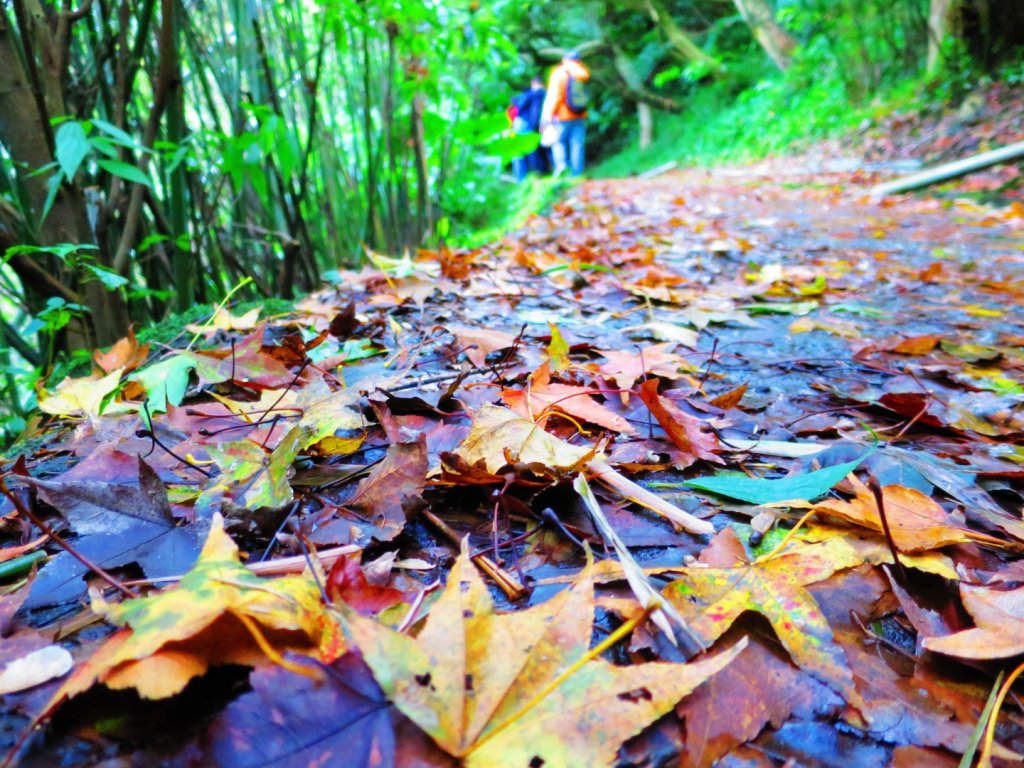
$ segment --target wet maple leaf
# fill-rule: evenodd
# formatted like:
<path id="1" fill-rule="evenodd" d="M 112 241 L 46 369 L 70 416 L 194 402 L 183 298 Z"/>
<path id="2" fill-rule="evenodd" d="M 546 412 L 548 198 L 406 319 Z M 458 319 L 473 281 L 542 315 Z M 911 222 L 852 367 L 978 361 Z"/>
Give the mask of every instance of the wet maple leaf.
<path id="1" fill-rule="evenodd" d="M 493 405 L 485 405 L 475 413 L 470 433 L 454 452 L 470 466 L 481 464 L 489 473 L 496 474 L 511 462 L 536 463 L 559 470 L 576 470 L 596 455 L 595 447 L 583 447 L 572 445 L 549 434 L 531 420 L 522 418 L 511 410 Z"/>
<path id="2" fill-rule="evenodd" d="M 373 468 L 368 476 L 361 481 L 352 498 L 344 506 L 361 514 L 361 521 L 350 521 L 350 527 L 359 531 L 358 543 L 368 542 L 371 537 L 381 540 L 390 540 L 400 533 L 405 523 L 406 518 L 404 504 L 421 497 L 426 481 L 428 466 L 426 438 L 422 434 L 416 442 L 393 443 L 389 448 L 384 460 Z"/>
<path id="3" fill-rule="evenodd" d="M 294 496 L 289 481 L 292 465 L 306 439 L 307 431 L 300 426 L 294 426 L 272 452 L 248 439 L 207 446 L 207 451 L 222 472 L 204 492 L 202 504 L 228 492 L 236 504 L 254 509 L 260 507 L 279 508 L 289 503 Z"/>
<path id="4" fill-rule="evenodd" d="M 276 667 L 259 668 L 250 677 L 251 690 L 230 704 L 215 720 L 198 746 L 202 753 L 201 764 L 229 768 L 255 768 L 259 766 L 277 766 L 281 768 L 310 768 L 314 766 L 373 766 L 377 768 L 407 767 L 454 768 L 455 761 L 443 753 L 420 731 L 389 704 L 366 666 L 357 655 L 349 653 L 324 670 L 326 679 L 321 683 Z"/>
<path id="5" fill-rule="evenodd" d="M 621 743 L 669 710 L 689 692 L 732 660 L 744 642 L 708 660 L 691 664 L 653 663 L 616 667 L 600 659 L 587 659 L 594 615 L 593 583 L 588 571 L 552 600 L 524 611 L 504 615 L 496 613 L 488 591 L 464 549 L 451 574 L 445 591 L 434 605 L 421 632 L 414 639 L 352 612 L 345 613 L 344 624 L 351 642 L 358 647 L 388 698 L 444 750 L 461 759 L 466 766 L 527 765 L 563 766 L 611 764 Z"/>
<path id="6" fill-rule="evenodd" d="M 703 431 L 704 421 L 687 414 L 670 401 L 660 396 L 658 392 L 658 380 L 650 379 L 641 384 L 638 390 L 638 395 L 654 416 L 665 431 L 674 445 L 681 450 L 686 459 L 685 467 L 699 459 L 703 459 L 716 463 L 724 462 L 715 452 L 719 447 L 719 441 L 713 433 Z"/>
<path id="7" fill-rule="evenodd" d="M 669 379 L 678 379 L 681 371 L 692 372 L 696 368 L 680 356 L 668 352 L 677 346 L 676 342 L 667 342 L 646 347 L 638 352 L 628 352 L 609 350 L 597 350 L 610 361 L 600 366 L 599 371 L 614 381 L 619 389 L 628 390 L 636 380 L 646 375 L 662 376 Z"/>
<path id="8" fill-rule="evenodd" d="M 921 552 L 972 540 L 978 536 L 953 523 L 950 517 L 936 501 L 917 490 L 899 485 L 888 485 L 882 488 L 882 494 L 886 517 L 895 546 L 902 552 Z M 815 511 L 882 533 L 883 527 L 879 510 L 873 492 L 852 474 L 847 478 L 855 493 L 855 498 L 849 501 L 827 499 L 814 505 Z"/>
<path id="9" fill-rule="evenodd" d="M 448 329 L 456 338 L 460 347 L 473 365 L 479 368 L 484 366 L 486 356 L 492 352 L 507 349 L 513 346 L 517 340 L 515 335 L 495 330 L 483 328 L 477 328 L 455 325 L 447 325 Z"/>
<path id="10" fill-rule="evenodd" d="M 855 706 L 860 700 L 843 651 L 835 641 L 830 627 L 813 596 L 804 587 L 826 579 L 846 564 L 833 564 L 827 556 L 817 557 L 797 552 L 734 567 L 693 567 L 682 569 L 682 577 L 666 586 L 662 594 L 676 606 L 691 630 L 709 646 L 729 629 L 740 616 L 749 611 L 761 614 L 770 622 L 782 644 L 799 667 L 828 685 Z M 727 527 L 717 537 L 735 537 L 736 533 Z"/>
<path id="11" fill-rule="evenodd" d="M 931 637 L 923 639 L 923 646 L 928 650 L 960 658 L 981 659 L 1010 658 L 1024 653 L 1024 587 L 1008 590 L 977 586 L 961 583 L 959 588 L 964 607 L 975 620 L 975 627 L 943 637 Z"/>
<path id="12" fill-rule="evenodd" d="M 550 382 L 550 376 L 545 363 L 532 377 L 526 390 L 503 389 L 501 395 L 505 403 L 515 412 L 526 419 L 543 422 L 542 416 L 562 412 L 581 420 L 604 427 L 620 434 L 633 434 L 635 431 L 628 421 L 597 401 L 593 396 L 594 389 Z"/>
<path id="13" fill-rule="evenodd" d="M 127 337 L 118 340 L 106 353 L 96 349 L 93 353 L 93 361 L 107 374 L 119 369 L 126 373 L 133 370 L 141 365 L 146 360 L 150 348 L 148 344 L 139 345 L 133 329 L 130 325 Z"/>
<path id="14" fill-rule="evenodd" d="M 91 608 L 116 625 L 127 627 L 114 635 L 64 683 L 51 700 L 49 708 L 100 683 L 115 689 L 134 688 L 145 698 L 164 698 L 180 692 L 191 678 L 204 673 L 213 664 L 243 664 L 253 666 L 266 662 L 265 648 L 290 649 L 330 661 L 344 653 L 344 643 L 333 620 L 325 610 L 315 581 L 309 574 L 272 579 L 261 578 L 241 564 L 237 547 L 223 529 L 223 520 L 216 514 L 207 540 L 196 564 L 172 589 L 113 605 L 95 596 Z"/>
<path id="15" fill-rule="evenodd" d="M 100 418 L 101 413 L 110 414 L 125 412 L 125 405 L 117 403 L 108 405 L 104 408 L 104 403 L 110 399 L 121 382 L 122 369 L 117 369 L 106 375 L 64 379 L 53 392 L 39 391 L 37 396 L 39 409 L 45 413 L 61 416 L 81 418 L 86 418 L 94 422 Z"/>

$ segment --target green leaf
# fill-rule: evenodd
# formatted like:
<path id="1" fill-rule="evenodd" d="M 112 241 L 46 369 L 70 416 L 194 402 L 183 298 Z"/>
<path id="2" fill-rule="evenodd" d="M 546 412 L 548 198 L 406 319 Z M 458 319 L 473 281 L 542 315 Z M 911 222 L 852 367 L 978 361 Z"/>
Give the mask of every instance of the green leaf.
<path id="1" fill-rule="evenodd" d="M 102 158 L 97 160 L 97 164 L 104 170 L 113 175 L 131 182 L 142 184 L 151 187 L 152 185 L 150 179 L 138 167 L 122 161 Z"/>
<path id="2" fill-rule="evenodd" d="M 106 121 L 99 119 L 93 119 L 91 122 L 96 128 L 109 136 L 116 142 L 127 148 L 138 149 L 142 148 L 136 140 L 128 133 Z"/>
<path id="3" fill-rule="evenodd" d="M 110 291 L 116 290 L 128 284 L 128 279 L 120 275 L 111 269 L 104 267 L 91 264 L 84 264 L 84 268 L 100 281 L 105 288 Z"/>
<path id="4" fill-rule="evenodd" d="M 853 461 L 794 476 L 776 479 L 758 479 L 741 476 L 710 476 L 684 481 L 684 486 L 714 493 L 754 504 L 765 504 L 790 500 L 813 500 L 825 494 L 858 466 L 870 452 Z"/>
<path id="5" fill-rule="evenodd" d="M 804 315 L 818 308 L 818 302 L 813 300 L 786 303 L 757 303 L 748 305 L 742 308 L 753 315 L 756 314 L 774 314 L 797 315 Z"/>
<path id="6" fill-rule="evenodd" d="M 89 143 L 83 125 L 77 121 L 70 121 L 62 124 L 58 129 L 55 136 L 56 147 L 55 152 L 56 158 L 61 169 L 68 179 L 72 180 L 89 150 Z"/>
<path id="7" fill-rule="evenodd" d="M 188 355 L 178 354 L 160 361 L 134 374 L 130 378 L 141 385 L 149 397 L 149 409 L 151 413 L 166 412 L 168 404 L 180 405 L 187 389 L 190 373 L 197 363 Z"/>
<path id="8" fill-rule="evenodd" d="M 877 308 L 867 305 L 846 303 L 832 305 L 828 310 L 833 313 L 838 313 L 843 312 L 864 317 L 877 318 L 882 318 L 886 316 L 885 312 Z"/>

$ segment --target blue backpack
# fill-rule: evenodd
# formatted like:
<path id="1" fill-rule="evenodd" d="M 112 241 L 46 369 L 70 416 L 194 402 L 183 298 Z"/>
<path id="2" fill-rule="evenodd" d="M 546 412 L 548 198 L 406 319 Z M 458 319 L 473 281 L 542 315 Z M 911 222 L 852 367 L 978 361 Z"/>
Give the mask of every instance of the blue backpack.
<path id="1" fill-rule="evenodd" d="M 588 97 L 584 81 L 572 76 L 572 73 L 567 72 L 567 80 L 565 92 L 565 102 L 570 111 L 578 115 L 582 114 L 587 110 L 588 102 Z"/>

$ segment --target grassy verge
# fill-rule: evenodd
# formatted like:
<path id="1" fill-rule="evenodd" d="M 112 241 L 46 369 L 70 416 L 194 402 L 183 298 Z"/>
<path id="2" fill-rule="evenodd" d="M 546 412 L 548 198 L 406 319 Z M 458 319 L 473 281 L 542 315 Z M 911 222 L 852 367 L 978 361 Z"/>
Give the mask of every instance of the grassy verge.
<path id="1" fill-rule="evenodd" d="M 870 103 L 852 107 L 842 86 L 831 80 L 795 83 L 776 73 L 738 92 L 728 81 L 699 86 L 689 100 L 683 113 L 678 115 L 659 113 L 655 123 L 655 141 L 643 151 L 634 145 L 594 166 L 589 175 L 595 177 L 619 177 L 633 175 L 675 160 L 680 166 L 703 166 L 728 162 L 749 162 L 785 151 L 794 151 L 819 140 L 849 134 L 866 120 L 872 122 L 896 109 L 915 103 L 920 84 L 915 81 L 906 81 L 874 96 Z"/>
<path id="2" fill-rule="evenodd" d="M 457 247 L 474 248 L 499 240 L 509 233 L 521 227 L 530 215 L 545 212 L 561 197 L 571 184 L 569 180 L 530 176 L 526 181 L 520 183 L 500 182 L 504 188 L 489 195 L 489 210 L 482 212 L 476 221 L 460 222 L 450 239 L 452 245 Z"/>

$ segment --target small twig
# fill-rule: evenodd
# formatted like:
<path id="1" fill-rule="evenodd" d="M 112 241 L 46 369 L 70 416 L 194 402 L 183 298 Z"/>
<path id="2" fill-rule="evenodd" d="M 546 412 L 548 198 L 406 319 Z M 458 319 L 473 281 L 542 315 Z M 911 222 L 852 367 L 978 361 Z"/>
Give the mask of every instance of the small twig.
<path id="1" fill-rule="evenodd" d="M 67 552 L 89 570 L 94 572 L 111 586 L 130 598 L 134 598 L 138 595 L 131 590 L 101 567 L 93 563 L 87 558 L 72 547 L 47 524 L 32 511 L 15 493 L 11 492 L 2 476 L 0 476 L 0 490 L 11 502 L 20 514 L 31 521 L 56 544 Z"/>
<path id="2" fill-rule="evenodd" d="M 483 555 L 473 555 L 471 558 L 477 566 L 499 586 L 509 599 L 515 601 L 525 597 L 530 593 L 514 576 L 503 569 L 487 556 Z M 457 532 L 428 509 L 421 513 L 425 519 L 441 532 L 454 546 L 460 546 L 461 538 Z"/>
<path id="3" fill-rule="evenodd" d="M 152 441 L 151 449 L 145 456 L 149 456 L 155 449 L 158 446 L 167 453 L 183 464 L 209 478 L 213 477 L 212 473 L 208 472 L 187 459 L 178 455 L 171 449 L 165 445 L 156 437 L 153 420 L 148 407 L 148 398 L 142 402 L 144 410 L 149 427 L 135 432 L 138 437 L 150 437 Z"/>
<path id="4" fill-rule="evenodd" d="M 719 343 L 719 339 L 716 335 L 713 339 L 712 348 L 705 365 L 705 369 L 697 389 L 697 392 L 703 393 L 705 384 L 710 372 L 711 366 L 714 362 Z"/>
<path id="5" fill-rule="evenodd" d="M 882 525 L 885 538 L 893 560 L 897 578 L 902 587 L 909 586 L 908 575 L 899 557 L 898 551 L 892 536 L 886 513 L 882 488 L 874 476 L 869 478 L 868 486 L 874 496 Z"/>

